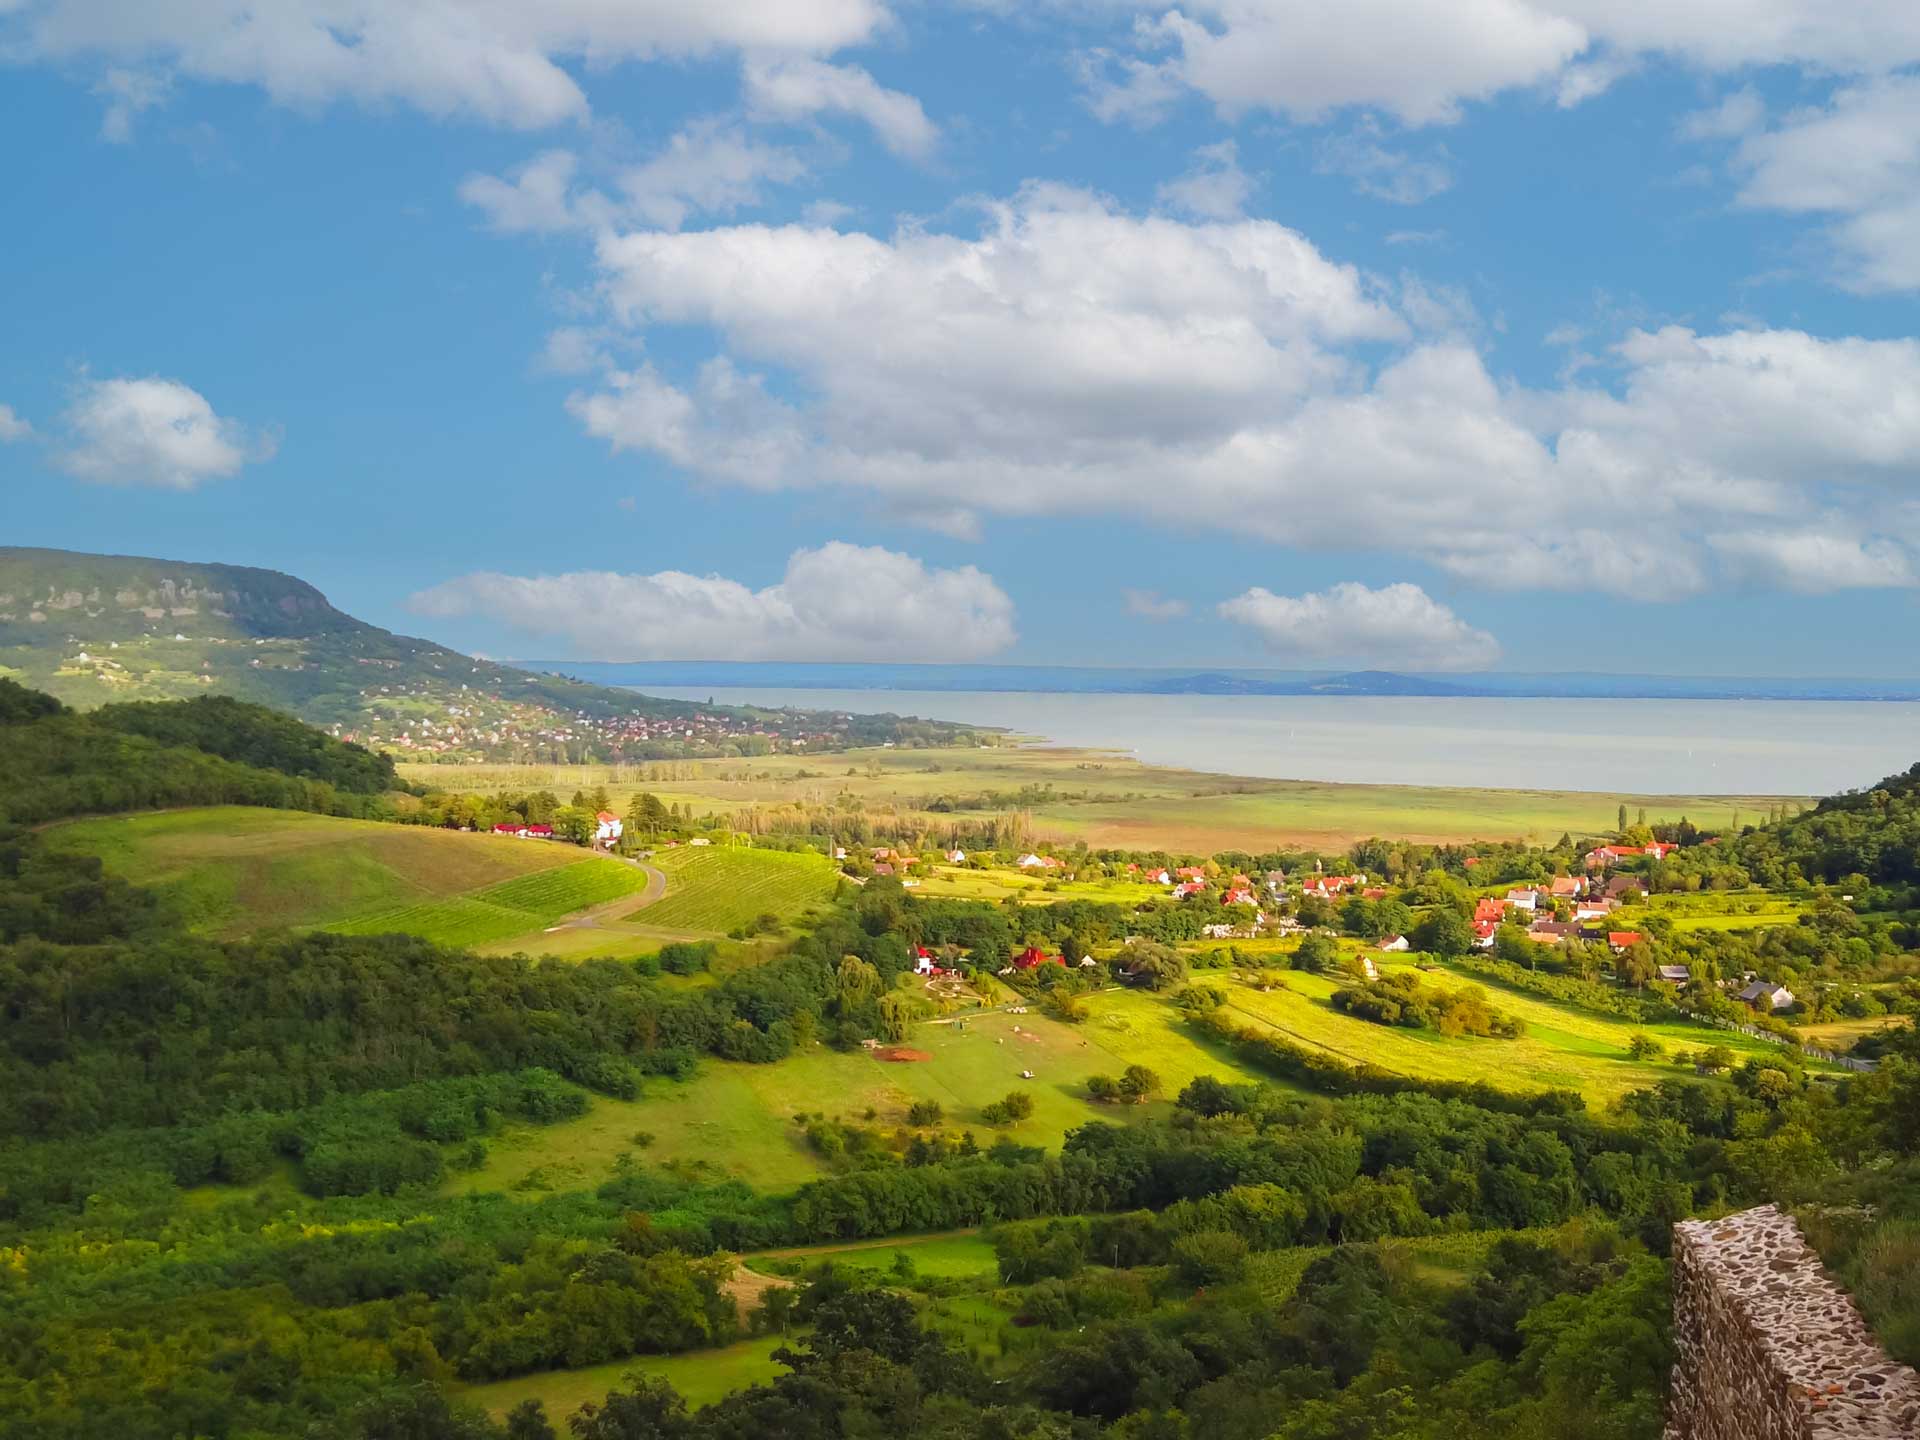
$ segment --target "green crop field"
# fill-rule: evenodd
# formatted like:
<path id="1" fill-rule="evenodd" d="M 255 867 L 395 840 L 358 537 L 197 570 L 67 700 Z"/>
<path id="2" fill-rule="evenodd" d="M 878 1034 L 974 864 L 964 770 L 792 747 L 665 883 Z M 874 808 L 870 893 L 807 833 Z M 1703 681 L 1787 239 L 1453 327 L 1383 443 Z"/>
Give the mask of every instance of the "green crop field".
<path id="1" fill-rule="evenodd" d="M 564 1420 L 588 1400 L 599 1404 L 631 1371 L 668 1380 L 695 1409 L 735 1391 L 772 1378 L 786 1369 L 771 1358 L 772 1351 L 789 1341 L 778 1335 L 747 1339 L 723 1347 L 668 1356 L 636 1357 L 592 1367 L 534 1373 L 500 1381 L 455 1388 L 456 1398 L 484 1409 L 498 1419 L 527 1398 L 543 1401 L 549 1420 L 564 1431 Z"/>
<path id="2" fill-rule="evenodd" d="M 834 867 L 824 856 L 737 847 L 683 847 L 657 852 L 652 862 L 668 875 L 667 895 L 647 907 L 643 919 L 650 928 L 722 934 L 748 924 L 763 914 L 772 914 L 784 921 L 831 898 L 840 880 Z"/>
<path id="3" fill-rule="evenodd" d="M 1333 1011 L 1328 998 L 1344 981 L 1288 971 L 1285 990 L 1260 991 L 1243 984 L 1229 984 L 1229 1002 L 1238 1017 L 1354 1063 L 1369 1063 L 1399 1074 L 1449 1081 L 1482 1081 L 1512 1089 L 1566 1088 L 1579 1091 L 1597 1105 L 1610 1104 L 1628 1092 L 1681 1073 L 1672 1063 L 1635 1061 L 1626 1052 L 1631 1035 L 1648 1033 L 1672 1051 L 1723 1045 L 1738 1055 L 1770 1053 L 1773 1047 L 1737 1033 L 1684 1024 L 1641 1025 L 1574 1009 L 1450 971 L 1422 977 L 1433 983 L 1454 986 L 1481 984 L 1496 1007 L 1526 1021 L 1526 1034 L 1516 1039 L 1445 1037 L 1431 1031 L 1375 1024 Z"/>
<path id="4" fill-rule="evenodd" d="M 1587 836 L 1612 833 L 1621 803 L 1656 823 L 1687 817 L 1702 825 L 1725 825 L 1738 812 L 1754 816 L 1789 796 L 1653 796 L 1564 791 L 1363 785 L 1237 777 L 1142 764 L 1118 753 L 1060 747 L 1011 745 L 976 749 L 871 750 L 824 756 L 774 756 L 745 760 L 614 766 L 402 765 L 402 775 L 451 789 L 488 793 L 506 789 L 546 788 L 561 794 L 605 784 L 621 812 L 639 790 L 704 812 L 733 813 L 788 804 L 825 805 L 845 794 L 871 812 L 897 811 L 938 820 L 969 812 L 963 805 L 944 815 L 928 815 L 927 803 L 940 795 L 963 801 L 1048 786 L 1054 794 L 1023 802 L 1039 835 L 1115 847 L 1165 848 L 1198 855 L 1222 849 L 1306 845 L 1335 850 L 1370 835 L 1431 842 L 1483 839 L 1552 840 L 1565 831 Z"/>
<path id="5" fill-rule="evenodd" d="M 48 831 L 49 842 L 58 848 L 98 855 L 111 872 L 159 890 L 194 930 L 230 937 L 269 928 L 329 926 L 498 886 L 521 877 L 537 882 L 538 872 L 579 864 L 582 853 L 573 847 L 247 807 L 212 807 L 73 822 Z"/>

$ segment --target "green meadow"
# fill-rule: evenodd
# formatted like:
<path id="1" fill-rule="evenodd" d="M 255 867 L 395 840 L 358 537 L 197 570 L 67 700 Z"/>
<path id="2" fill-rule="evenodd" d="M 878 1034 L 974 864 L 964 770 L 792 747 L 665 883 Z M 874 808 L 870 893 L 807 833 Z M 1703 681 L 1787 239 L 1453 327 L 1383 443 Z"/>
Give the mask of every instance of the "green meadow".
<path id="1" fill-rule="evenodd" d="M 592 1367 L 535 1373 L 495 1382 L 457 1387 L 454 1392 L 458 1399 L 486 1410 L 499 1420 L 524 1399 L 543 1400 L 550 1417 L 565 1417 L 589 1401 L 599 1403 L 629 1375 L 636 1373 L 668 1380 L 694 1409 L 710 1403 L 732 1392 L 772 1378 L 786 1368 L 770 1357 L 788 1338 L 775 1335 L 750 1338 L 722 1347 L 667 1356 L 634 1357 Z"/>

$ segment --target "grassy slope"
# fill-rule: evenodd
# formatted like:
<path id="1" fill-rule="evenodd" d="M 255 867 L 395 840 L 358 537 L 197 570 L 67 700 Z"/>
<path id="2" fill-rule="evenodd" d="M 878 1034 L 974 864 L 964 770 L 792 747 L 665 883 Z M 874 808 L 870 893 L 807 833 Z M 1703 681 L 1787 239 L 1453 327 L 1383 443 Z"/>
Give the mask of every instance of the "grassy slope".
<path id="1" fill-rule="evenodd" d="M 1770 803 L 1769 797 L 1639 796 L 1532 790 L 1474 790 L 1246 779 L 1141 764 L 1113 753 L 1046 747 L 978 750 L 868 750 L 827 757 L 775 757 L 747 762 L 708 762 L 674 768 L 689 779 L 651 780 L 641 766 L 469 766 L 458 769 L 402 767 L 410 776 L 458 789 L 550 788 L 561 794 L 605 783 L 621 809 L 632 792 L 651 788 L 665 801 L 724 811 L 794 802 L 824 804 L 843 794 L 859 798 L 867 809 L 919 810 L 931 796 L 1053 785 L 1057 792 L 1085 792 L 1087 800 L 1045 800 L 1030 807 L 1041 833 L 1102 846 L 1163 846 L 1191 852 L 1292 843 L 1336 848 L 1375 834 L 1418 840 L 1529 838 L 1549 843 L 1565 831 L 1588 835 L 1611 831 L 1622 803 L 1656 821 L 1687 816 L 1700 823 L 1725 823 L 1734 809 L 1757 815 Z"/>
<path id="2" fill-rule="evenodd" d="M 668 875 L 668 894 L 647 908 L 643 921 L 650 927 L 725 934 L 767 912 L 785 919 L 831 898 L 839 881 L 836 870 L 824 856 L 726 847 L 698 848 L 685 847 L 657 852 L 652 863 Z"/>
<path id="3" fill-rule="evenodd" d="M 81 821 L 56 827 L 48 835 L 54 846 L 100 855 L 110 869 L 138 882 L 158 886 L 178 904 L 191 925 L 205 933 L 228 935 L 270 927 L 330 925 L 448 895 L 476 890 L 581 860 L 578 850 L 442 831 L 242 807 L 216 807 Z"/>

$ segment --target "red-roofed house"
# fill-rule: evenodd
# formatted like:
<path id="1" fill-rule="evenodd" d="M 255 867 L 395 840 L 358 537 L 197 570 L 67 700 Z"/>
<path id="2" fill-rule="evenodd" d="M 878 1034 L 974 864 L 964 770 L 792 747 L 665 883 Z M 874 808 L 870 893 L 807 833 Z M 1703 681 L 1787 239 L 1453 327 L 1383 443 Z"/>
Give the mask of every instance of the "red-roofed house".
<path id="1" fill-rule="evenodd" d="M 1247 888 L 1235 888 L 1227 891 L 1222 898 L 1222 903 L 1226 905 L 1251 905 L 1256 903 L 1254 892 Z"/>
<path id="2" fill-rule="evenodd" d="M 1029 947 L 1015 956 L 1012 962 L 1014 968 L 1022 971 L 1035 969 L 1044 964 L 1064 965 L 1064 960 L 1058 956 L 1049 956 L 1037 947 Z"/>
<path id="3" fill-rule="evenodd" d="M 595 843 L 605 845 L 610 845 L 619 839 L 623 831 L 623 823 L 619 817 L 607 811 L 601 811 L 596 814 L 596 826 Z"/>
<path id="4" fill-rule="evenodd" d="M 1498 924 L 1504 916 L 1504 907 L 1501 901 L 1492 897 L 1483 897 L 1477 902 L 1473 919 L 1478 923 Z"/>
<path id="5" fill-rule="evenodd" d="M 1190 880 L 1175 886 L 1172 893 L 1177 898 L 1184 898 L 1203 893 L 1206 888 L 1205 882 L 1200 880 Z"/>
<path id="6" fill-rule="evenodd" d="M 1620 953 L 1641 942 L 1643 937 L 1639 931 L 1610 931 L 1607 936 L 1607 943 L 1614 953 Z"/>

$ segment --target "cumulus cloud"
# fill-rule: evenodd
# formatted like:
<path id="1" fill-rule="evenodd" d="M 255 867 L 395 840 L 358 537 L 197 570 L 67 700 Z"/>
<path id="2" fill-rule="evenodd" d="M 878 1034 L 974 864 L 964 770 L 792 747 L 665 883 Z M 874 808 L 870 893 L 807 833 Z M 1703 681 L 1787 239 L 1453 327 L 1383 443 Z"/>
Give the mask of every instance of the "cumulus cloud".
<path id="1" fill-rule="evenodd" d="M 599 68 L 626 62 L 729 54 L 816 56 L 870 39 L 890 19 L 882 0 L 730 0 L 722 5 L 703 0 L 542 0 L 537 4 L 503 4 L 496 0 L 440 0 L 433 4 L 395 4 L 378 0 L 154 0 L 14 0 L 0 7 L 0 46 L 16 58 L 97 62 L 109 73 L 172 72 L 187 78 L 260 87 L 277 103 L 310 108 L 336 101 L 408 105 L 435 117 L 457 116 L 522 129 L 585 118 L 589 103 L 567 65 L 584 60 Z M 114 111 L 138 103 L 132 94 L 109 94 L 109 125 Z"/>
<path id="2" fill-rule="evenodd" d="M 30 423 L 16 413 L 10 405 L 0 404 L 0 443 L 10 443 L 24 439 L 33 433 Z"/>
<path id="3" fill-rule="evenodd" d="M 1912 587 L 1916 582 L 1910 552 L 1888 538 L 1865 541 L 1854 535 L 1796 529 L 1789 531 L 1753 531 L 1713 537 L 1711 543 L 1735 578 L 1751 578 L 1804 593 L 1823 593 L 1848 589 Z"/>
<path id="4" fill-rule="evenodd" d="M 938 144 L 939 132 L 913 96 L 881 86 L 866 70 L 853 64 L 837 65 L 815 59 L 754 57 L 747 61 L 743 75 L 748 106 L 756 115 L 790 121 L 805 120 L 824 113 L 844 113 L 865 122 L 889 151 L 913 158 L 926 158 Z"/>
<path id="5" fill-rule="evenodd" d="M 1175 8 L 1132 0 L 1107 0 L 1106 10 L 1132 19 L 1132 47 L 1091 49 L 1079 58 L 1091 105 L 1103 119 L 1151 120 L 1168 112 L 1183 94 L 1199 93 L 1228 115 L 1266 109 L 1300 122 L 1319 122 L 1344 109 L 1376 109 L 1410 125 L 1452 123 L 1467 104 L 1519 89 L 1540 89 L 1568 107 L 1601 94 L 1652 56 L 1711 73 L 1732 73 L 1758 66 L 1795 65 L 1823 73 L 1885 74 L 1920 61 L 1920 9 L 1906 0 L 1854 0 L 1839 14 L 1827 0 L 1717 0 L 1711 4 L 1674 4 L 1669 0 L 1189 0 Z M 1092 0 L 1055 0 L 1083 13 Z"/>
<path id="6" fill-rule="evenodd" d="M 1702 141 L 1736 139 L 1757 130 L 1764 122 L 1766 113 L 1764 101 L 1750 85 L 1728 95 L 1713 106 L 1684 116 L 1679 127 L 1681 138 Z"/>
<path id="7" fill-rule="evenodd" d="M 1826 106 L 1801 110 L 1785 116 L 1777 127 L 1747 136 L 1736 152 L 1734 166 L 1743 179 L 1738 201 L 1749 208 L 1835 217 L 1828 233 L 1834 251 L 1834 276 L 1843 286 L 1866 293 L 1920 290 L 1920 75 L 1908 74 L 1841 87 Z"/>
<path id="8" fill-rule="evenodd" d="M 481 617 L 569 645 L 576 657 L 610 660 L 971 661 L 998 655 L 1017 640 L 1014 605 L 991 577 L 972 566 L 936 570 L 907 554 L 837 541 L 792 553 L 781 582 L 756 590 L 732 579 L 667 571 L 651 574 L 580 572 L 531 577 L 476 572 L 412 596 L 411 609 L 433 617 Z"/>
<path id="9" fill-rule="evenodd" d="M 1191 608 L 1186 601 L 1175 598 L 1163 597 L 1155 591 L 1129 588 L 1122 592 L 1127 613 L 1136 617 L 1157 622 L 1164 622 L 1186 617 Z"/>
<path id="10" fill-rule="evenodd" d="M 66 472 L 88 481 L 189 490 L 210 479 L 233 476 L 248 463 L 270 458 L 276 446 L 272 437 L 217 415 L 203 395 L 179 381 L 157 378 L 83 381 L 64 417 L 69 441 L 55 459 Z"/>
<path id="11" fill-rule="evenodd" d="M 887 238 L 799 225 L 597 234 L 602 331 L 638 348 L 655 325 L 704 330 L 718 354 L 691 372 L 608 362 L 567 401 L 582 427 L 617 451 L 655 453 L 700 479 L 767 490 L 833 487 L 865 493 L 898 519 L 973 538 L 982 515 L 1111 514 L 1301 546 L 1368 544 L 1409 553 L 1484 587 L 1605 591 L 1655 601 L 1701 591 L 1720 569 L 1804 585 L 1788 556 L 1714 545 L 1714 538 L 1775 531 L 1837 515 L 1867 545 L 1888 537 L 1875 507 L 1920 480 L 1920 341 L 1831 338 L 1764 328 L 1640 331 L 1571 367 L 1558 388 L 1532 390 L 1490 373 L 1471 340 L 1481 327 L 1467 296 L 1404 277 L 1395 288 L 1328 259 L 1296 232 L 1263 220 L 1185 222 L 1163 215 L 1134 216 L 1086 193 L 1039 185 L 985 206 L 977 233 L 942 233 L 916 223 Z"/>
<path id="12" fill-rule="evenodd" d="M 1368 666 L 1451 671 L 1482 669 L 1497 661 L 1502 649 L 1492 635 L 1474 628 L 1415 584 L 1401 582 L 1374 589 L 1356 582 L 1339 582 L 1324 591 L 1289 597 L 1256 586 L 1218 606 L 1220 616 L 1253 629 L 1272 653 L 1292 662 L 1357 664 Z"/>
<path id="13" fill-rule="evenodd" d="M 1178 212 L 1204 219 L 1227 220 L 1241 216 L 1252 193 L 1254 180 L 1238 165 L 1237 145 L 1231 139 L 1196 150 L 1193 164 L 1183 175 L 1158 187 L 1157 198 L 1162 205 Z"/>

